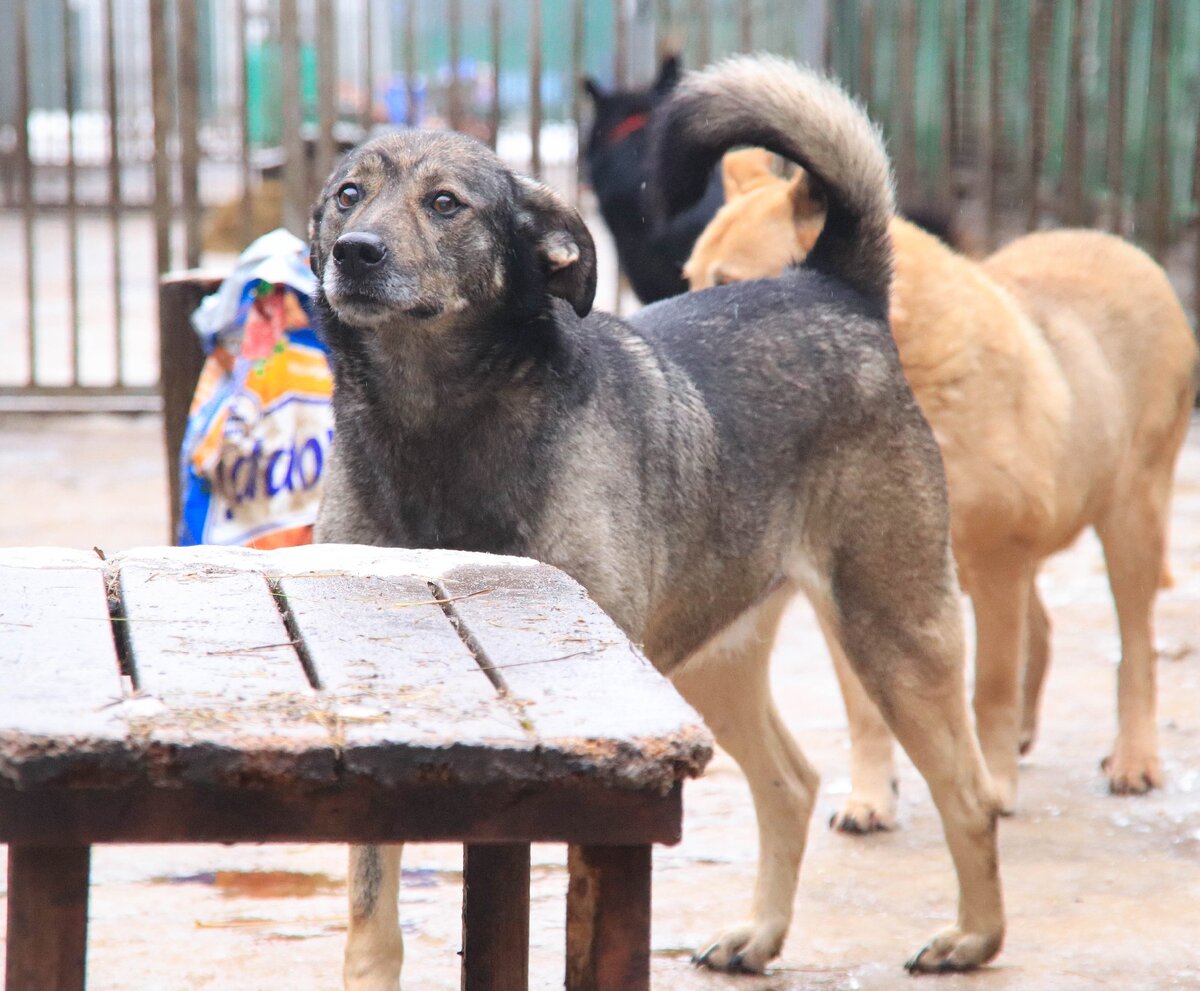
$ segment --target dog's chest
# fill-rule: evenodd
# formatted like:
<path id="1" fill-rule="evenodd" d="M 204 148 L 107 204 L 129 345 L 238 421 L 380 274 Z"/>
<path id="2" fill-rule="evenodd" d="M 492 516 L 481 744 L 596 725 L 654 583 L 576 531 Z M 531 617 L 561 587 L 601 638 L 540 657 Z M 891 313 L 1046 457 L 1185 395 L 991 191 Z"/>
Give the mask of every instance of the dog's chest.
<path id="1" fill-rule="evenodd" d="M 432 433 L 421 436 L 405 433 L 389 435 L 372 430 L 344 446 L 350 483 L 359 489 L 357 502 L 387 527 L 390 542 L 401 545 L 527 555 L 528 536 L 541 513 L 545 498 L 544 467 L 519 446 L 494 442 L 495 438 Z"/>

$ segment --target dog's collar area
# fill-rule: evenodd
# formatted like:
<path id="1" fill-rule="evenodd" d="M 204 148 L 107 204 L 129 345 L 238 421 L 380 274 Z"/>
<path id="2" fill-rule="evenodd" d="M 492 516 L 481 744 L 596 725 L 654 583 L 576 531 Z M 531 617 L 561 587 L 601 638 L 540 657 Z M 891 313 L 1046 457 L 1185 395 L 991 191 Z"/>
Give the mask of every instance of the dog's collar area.
<path id="1" fill-rule="evenodd" d="M 648 113 L 640 112 L 626 117 L 610 130 L 606 137 L 606 144 L 613 145 L 623 141 L 631 135 L 645 128 L 649 119 Z"/>

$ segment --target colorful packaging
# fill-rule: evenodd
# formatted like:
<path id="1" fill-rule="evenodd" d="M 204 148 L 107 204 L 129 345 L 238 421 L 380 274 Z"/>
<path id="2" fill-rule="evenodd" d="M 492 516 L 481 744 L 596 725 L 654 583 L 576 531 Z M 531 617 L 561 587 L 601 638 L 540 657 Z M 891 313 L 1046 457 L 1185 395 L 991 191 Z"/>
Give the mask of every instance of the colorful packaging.
<path id="1" fill-rule="evenodd" d="M 281 229 L 256 240 L 242 255 L 233 274 L 192 316 L 209 354 L 196 388 L 181 454 L 183 502 L 178 543 L 234 544 L 266 548 L 310 543 L 333 433 L 332 382 L 325 349 L 311 328 L 312 296 L 317 286 L 307 263 L 307 245 Z"/>

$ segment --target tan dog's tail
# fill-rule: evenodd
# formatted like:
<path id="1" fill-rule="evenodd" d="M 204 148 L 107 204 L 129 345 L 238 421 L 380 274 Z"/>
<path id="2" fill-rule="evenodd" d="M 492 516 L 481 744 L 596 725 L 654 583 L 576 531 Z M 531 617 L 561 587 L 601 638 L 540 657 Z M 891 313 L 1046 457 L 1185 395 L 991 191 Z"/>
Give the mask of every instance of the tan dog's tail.
<path id="1" fill-rule="evenodd" d="M 686 74 L 670 98 L 655 111 L 652 139 L 651 197 L 665 215 L 674 215 L 700 198 L 712 167 L 727 150 L 740 144 L 764 147 L 804 167 L 827 202 L 827 218 L 823 229 L 804 265 L 850 283 L 886 311 L 892 268 L 892 247 L 887 225 L 894 212 L 893 183 L 882 137 L 859 104 L 832 81 L 811 70 L 772 56 L 745 56 L 728 59 L 704 71 Z"/>

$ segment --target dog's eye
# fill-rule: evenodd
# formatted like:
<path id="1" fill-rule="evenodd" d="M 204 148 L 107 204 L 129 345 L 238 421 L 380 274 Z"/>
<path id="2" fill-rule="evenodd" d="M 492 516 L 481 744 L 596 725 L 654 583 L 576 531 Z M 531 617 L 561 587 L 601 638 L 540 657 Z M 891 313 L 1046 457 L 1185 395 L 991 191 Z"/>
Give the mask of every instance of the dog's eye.
<path id="1" fill-rule="evenodd" d="M 431 201 L 431 205 L 434 211 L 439 214 L 445 216 L 449 216 L 458 211 L 463 204 L 452 194 L 447 192 L 440 192 L 435 195 Z"/>
<path id="2" fill-rule="evenodd" d="M 336 199 L 338 206 L 344 209 L 350 209 L 360 201 L 361 197 L 361 190 L 355 183 L 346 183 L 339 188 L 336 194 Z"/>

